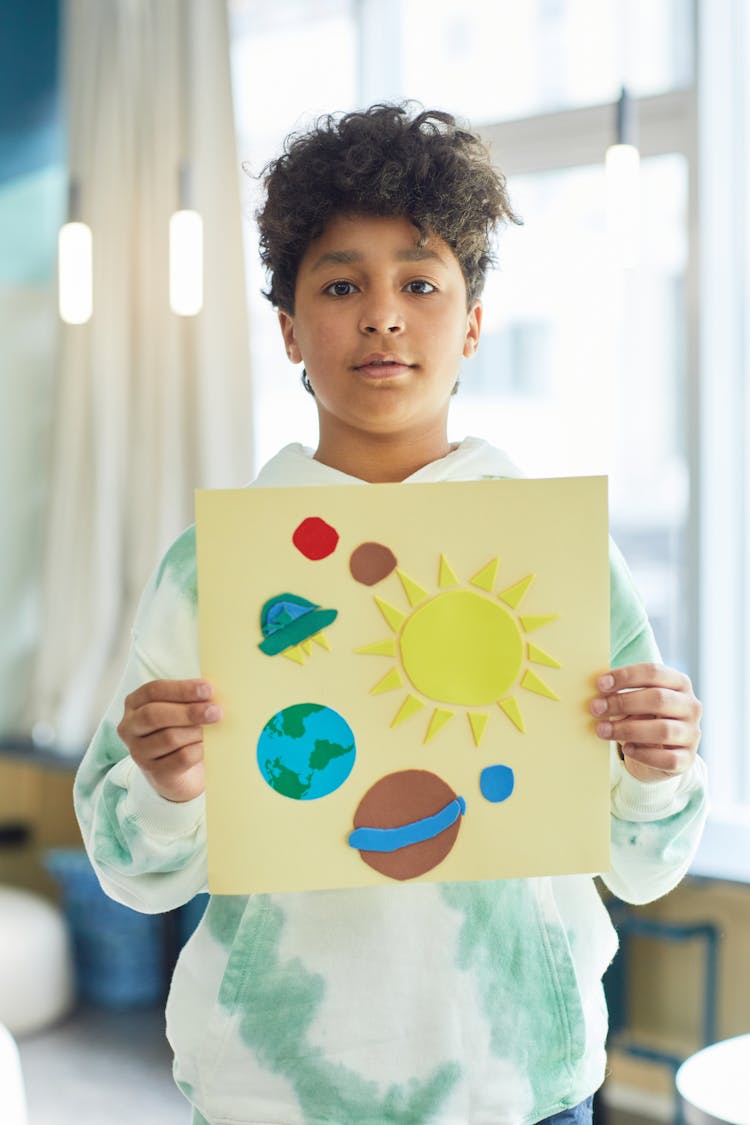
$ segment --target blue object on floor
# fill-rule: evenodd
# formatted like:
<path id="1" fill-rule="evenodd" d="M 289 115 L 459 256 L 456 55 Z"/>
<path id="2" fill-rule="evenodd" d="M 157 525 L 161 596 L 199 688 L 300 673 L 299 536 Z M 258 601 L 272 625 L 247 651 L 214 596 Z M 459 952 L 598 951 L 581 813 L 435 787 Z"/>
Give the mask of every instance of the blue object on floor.
<path id="1" fill-rule="evenodd" d="M 60 885 L 63 907 L 71 934 L 79 999 L 103 1007 L 122 1010 L 154 1005 L 162 1001 L 167 990 L 167 971 L 164 944 L 164 925 L 162 916 L 142 914 L 110 899 L 101 888 L 86 853 L 81 849 L 53 849 L 45 854 L 45 866 Z"/>

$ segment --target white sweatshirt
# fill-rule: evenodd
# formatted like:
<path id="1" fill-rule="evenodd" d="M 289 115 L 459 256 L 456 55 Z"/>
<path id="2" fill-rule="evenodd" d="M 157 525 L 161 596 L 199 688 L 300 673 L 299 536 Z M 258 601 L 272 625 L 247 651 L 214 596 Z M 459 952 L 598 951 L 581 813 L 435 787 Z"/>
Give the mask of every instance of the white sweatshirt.
<path id="1" fill-rule="evenodd" d="M 600 1086 L 604 1076 L 607 1020 L 601 978 L 616 949 L 616 936 L 590 876 L 568 876 L 454 884 L 412 883 L 363 889 L 276 895 L 212 896 L 202 923 L 179 957 L 167 1007 L 167 1032 L 175 1051 L 175 1080 L 209 1125 L 386 1125 L 527 1125 L 580 1102 Z M 159 797 L 133 762 L 116 732 L 126 694 L 147 680 L 199 677 L 194 527 L 189 528 L 170 549 L 143 594 L 124 679 L 83 761 L 76 782 L 75 805 L 88 851 L 105 890 L 115 899 L 146 913 L 178 907 L 206 888 L 205 798 L 178 805 Z M 634 780 L 611 750 L 612 865 L 602 878 L 615 895 L 638 904 L 665 894 L 681 880 L 697 847 L 705 817 L 705 770 L 700 758 L 682 777 L 646 784 Z M 652 632 L 621 555 L 611 546 L 611 612 L 612 666 L 660 659 Z M 479 439 L 467 438 L 454 452 L 411 475 L 409 482 L 520 476 L 505 455 Z M 365 483 L 312 460 L 311 451 L 291 444 L 267 464 L 253 485 L 259 487 Z"/>

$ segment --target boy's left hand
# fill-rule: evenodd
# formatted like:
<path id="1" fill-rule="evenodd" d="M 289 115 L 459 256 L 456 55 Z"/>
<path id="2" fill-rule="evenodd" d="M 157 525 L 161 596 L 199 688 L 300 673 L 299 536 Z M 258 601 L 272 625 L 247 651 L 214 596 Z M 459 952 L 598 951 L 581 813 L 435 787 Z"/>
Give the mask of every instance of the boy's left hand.
<path id="1" fill-rule="evenodd" d="M 597 679 L 600 695 L 589 703 L 591 712 L 597 719 L 596 732 L 601 738 L 618 742 L 625 767 L 638 781 L 654 781 L 681 774 L 690 768 L 695 757 L 700 739 L 701 705 L 694 693 L 690 679 L 679 671 L 655 663 L 644 663 L 611 670 Z"/>

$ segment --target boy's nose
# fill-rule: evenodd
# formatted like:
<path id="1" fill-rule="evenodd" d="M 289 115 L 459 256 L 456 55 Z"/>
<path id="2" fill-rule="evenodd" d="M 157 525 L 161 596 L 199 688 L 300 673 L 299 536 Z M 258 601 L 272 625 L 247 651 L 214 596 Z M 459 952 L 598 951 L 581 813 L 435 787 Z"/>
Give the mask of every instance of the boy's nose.
<path id="1" fill-rule="evenodd" d="M 398 324 L 382 325 L 367 323 L 363 326 L 363 331 L 369 334 L 380 333 L 387 333 L 391 334 L 400 332 L 403 326 Z"/>
<path id="2" fill-rule="evenodd" d="M 360 330 L 367 334 L 394 334 L 403 330 L 404 325 L 402 316 L 393 306 L 392 302 L 376 302 L 371 304 L 363 312 L 360 321 Z"/>

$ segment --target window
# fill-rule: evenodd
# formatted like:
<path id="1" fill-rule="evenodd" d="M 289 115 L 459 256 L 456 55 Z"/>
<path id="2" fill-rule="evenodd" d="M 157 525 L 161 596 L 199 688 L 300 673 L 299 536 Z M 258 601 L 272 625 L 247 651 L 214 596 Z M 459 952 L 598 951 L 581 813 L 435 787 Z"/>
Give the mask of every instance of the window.
<path id="1" fill-rule="evenodd" d="M 696 870 L 750 880 L 750 761 L 743 741 L 750 726 L 750 599 L 746 577 L 750 571 L 750 403 L 746 325 L 750 312 L 750 110 L 750 11 L 744 0 L 493 0 L 478 0 L 468 8 L 455 0 L 334 0 L 314 5 L 280 0 L 269 10 L 259 0 L 235 0 L 235 63 L 240 151 L 256 169 L 277 151 L 285 133 L 318 113 L 406 97 L 452 110 L 480 128 L 509 184 L 511 199 L 526 225 L 501 232 L 498 269 L 487 282 L 483 339 L 478 356 L 466 365 L 452 410 L 452 436 L 472 432 L 506 447 L 530 474 L 608 473 L 614 532 L 643 594 L 666 661 L 690 672 L 705 703 L 704 752 L 712 773 L 714 815 Z M 262 284 L 253 227 L 248 223 L 248 271 L 252 283 L 258 461 L 263 462 L 286 440 L 316 441 L 315 410 L 283 356 L 270 307 L 256 295 Z M 604 222 L 603 152 L 614 139 L 614 103 L 624 82 L 638 101 L 642 217 L 640 265 L 630 272 L 614 268 L 608 260 Z M 281 90 L 275 88 L 281 58 L 286 79 Z M 296 117 L 302 104 L 312 107 L 302 122 Z"/>
<path id="2" fill-rule="evenodd" d="M 400 5 L 403 88 L 426 104 L 445 105 L 478 125 L 562 109 L 597 104 L 615 99 L 624 83 L 638 97 L 688 85 L 692 76 L 691 5 L 683 0 L 559 0 L 478 0 L 467 6 L 451 0 L 406 0 Z"/>
<path id="3" fill-rule="evenodd" d="M 649 157 L 642 164 L 642 255 L 637 270 L 624 271 L 609 262 L 605 220 L 605 195 L 602 164 L 511 177 L 512 206 L 524 218 L 524 227 L 510 227 L 499 237 L 500 268 L 489 277 L 484 297 L 484 328 L 478 356 L 467 364 L 461 390 L 453 406 L 454 433 L 478 431 L 498 441 L 531 476 L 608 474 L 613 534 L 627 557 L 648 607 L 665 661 L 684 668 L 690 664 L 683 608 L 687 585 L 686 542 L 689 481 L 683 410 L 686 378 L 685 309 L 688 169 L 684 154 Z"/>

